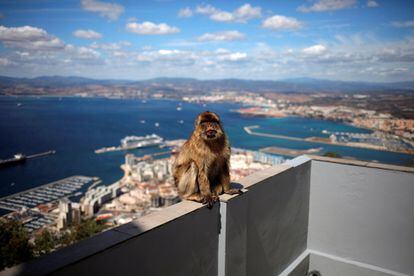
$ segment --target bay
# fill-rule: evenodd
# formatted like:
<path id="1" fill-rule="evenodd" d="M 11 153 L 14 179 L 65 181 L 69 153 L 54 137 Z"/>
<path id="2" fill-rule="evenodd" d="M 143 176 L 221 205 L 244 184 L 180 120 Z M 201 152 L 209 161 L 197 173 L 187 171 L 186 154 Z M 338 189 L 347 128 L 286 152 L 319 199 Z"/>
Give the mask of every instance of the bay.
<path id="1" fill-rule="evenodd" d="M 367 133 L 369 130 L 357 128 L 341 123 L 297 117 L 277 118 L 259 118 L 245 117 L 231 110 L 241 107 L 237 104 L 221 103 L 204 105 L 170 100 L 146 100 L 89 98 L 23 97 L 0 97 L 0 159 L 9 158 L 20 152 L 27 155 L 55 149 L 57 154 L 29 160 L 23 165 L 0 169 L 0 197 L 21 191 L 73 175 L 99 176 L 105 184 L 110 184 L 120 179 L 123 173 L 119 166 L 124 162 L 124 151 L 95 154 L 94 150 L 103 147 L 119 145 L 119 140 L 128 135 L 144 135 L 155 133 L 167 139 L 186 139 L 191 133 L 196 115 L 205 110 L 217 112 L 221 117 L 232 146 L 255 150 L 270 146 L 304 149 L 323 147 L 322 152 L 332 151 L 341 155 L 357 159 L 404 165 L 414 158 L 412 155 L 356 148 L 344 147 L 254 136 L 249 135 L 244 131 L 243 126 L 260 125 L 263 132 L 300 137 L 318 136 L 325 137 L 321 130 Z M 129 151 L 139 156 L 154 151 L 154 149 L 141 149 Z M 181 106 L 181 110 L 176 109 Z"/>

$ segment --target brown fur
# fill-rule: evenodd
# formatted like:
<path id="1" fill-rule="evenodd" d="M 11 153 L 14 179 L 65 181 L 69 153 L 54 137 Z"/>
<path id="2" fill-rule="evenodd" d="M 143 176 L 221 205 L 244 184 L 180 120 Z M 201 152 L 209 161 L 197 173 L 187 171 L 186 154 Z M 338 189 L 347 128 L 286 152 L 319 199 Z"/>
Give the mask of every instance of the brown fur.
<path id="1" fill-rule="evenodd" d="M 174 163 L 173 172 L 174 180 L 179 192 L 180 196 L 185 199 L 201 202 L 211 208 L 215 201 L 217 201 L 220 194 L 225 193 L 229 194 L 242 193 L 237 189 L 230 189 L 230 183 L 229 164 L 231 151 L 227 137 L 223 129 L 219 116 L 212 112 L 207 111 L 200 114 L 197 118 L 195 124 L 195 129 L 190 137 L 184 144 Z"/>

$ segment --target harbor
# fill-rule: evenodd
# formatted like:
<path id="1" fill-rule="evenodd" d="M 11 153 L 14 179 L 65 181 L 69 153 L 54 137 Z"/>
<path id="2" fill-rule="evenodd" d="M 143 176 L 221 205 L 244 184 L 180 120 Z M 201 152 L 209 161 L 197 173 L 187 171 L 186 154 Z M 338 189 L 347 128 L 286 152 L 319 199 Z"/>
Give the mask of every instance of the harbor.
<path id="1" fill-rule="evenodd" d="M 365 142 L 357 141 L 353 142 L 350 138 L 344 139 L 345 138 L 338 139 L 336 135 L 332 134 L 328 137 L 308 137 L 304 138 L 273 134 L 255 131 L 261 127 L 258 125 L 254 125 L 252 126 L 245 126 L 243 129 L 250 135 L 280 139 L 295 141 L 300 141 L 312 143 L 324 144 L 347 147 L 360 148 L 382 151 L 389 152 L 395 152 L 409 154 L 414 154 L 414 150 L 401 150 L 394 148 L 389 148 L 381 144 L 379 145 L 370 144 Z M 364 137 L 367 136 L 362 134 L 354 135 L 350 135 L 347 133 L 348 136 L 352 136 L 353 138 L 360 137 Z"/>
<path id="2" fill-rule="evenodd" d="M 284 156 L 294 157 L 307 154 L 317 154 L 322 150 L 321 146 L 320 148 L 315 148 L 304 150 L 293 149 L 276 147 L 264 147 L 266 148 L 262 148 L 258 151 L 266 153 L 281 155 Z"/>
<path id="3" fill-rule="evenodd" d="M 93 184 L 98 181 L 98 178 L 83 176 L 72 176 L 67 178 L 66 178 L 50 183 L 18 193 L 6 197 L 0 198 L 0 208 L 12 211 L 20 211 L 30 209 L 42 204 L 44 204 L 61 199 L 62 198 L 76 195 L 81 192 L 82 189 Z"/>

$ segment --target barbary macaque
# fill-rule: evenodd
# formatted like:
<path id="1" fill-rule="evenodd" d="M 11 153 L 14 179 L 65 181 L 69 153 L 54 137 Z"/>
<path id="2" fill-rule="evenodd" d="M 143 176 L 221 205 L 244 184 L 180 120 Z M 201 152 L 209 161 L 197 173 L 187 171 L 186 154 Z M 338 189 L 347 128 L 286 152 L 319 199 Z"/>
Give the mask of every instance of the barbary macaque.
<path id="1" fill-rule="evenodd" d="M 198 115 L 195 124 L 195 128 L 189 139 L 183 145 L 175 161 L 173 168 L 173 172 L 174 180 L 181 198 L 207 204 L 210 209 L 218 199 L 218 196 L 223 193 L 230 194 L 243 193 L 238 189 L 234 189 L 230 188 L 230 174 L 229 165 L 231 151 L 227 136 L 224 132 L 219 116 L 213 112 L 206 111 Z"/>

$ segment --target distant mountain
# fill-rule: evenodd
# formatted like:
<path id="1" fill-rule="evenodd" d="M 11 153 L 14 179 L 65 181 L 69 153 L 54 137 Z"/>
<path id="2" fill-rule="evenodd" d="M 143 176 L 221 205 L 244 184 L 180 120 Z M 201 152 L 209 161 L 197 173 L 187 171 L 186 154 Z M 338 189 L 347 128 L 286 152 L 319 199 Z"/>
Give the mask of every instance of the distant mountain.
<path id="1" fill-rule="evenodd" d="M 373 83 L 365 82 L 338 81 L 306 78 L 298 78 L 279 80 L 254 80 L 232 79 L 205 80 L 173 78 L 158 78 L 137 82 L 139 83 L 180 86 L 181 85 L 191 85 L 193 88 L 203 90 L 207 89 L 234 90 L 239 91 L 243 90 L 247 91 L 270 92 L 274 91 L 279 92 L 357 92 L 383 90 L 414 90 L 414 82 Z"/>
<path id="2" fill-rule="evenodd" d="M 175 91 L 181 89 L 190 89 L 194 91 L 212 91 L 216 90 L 239 91 L 266 92 L 349 92 L 380 91 L 385 90 L 389 91 L 396 90 L 401 90 L 414 91 L 414 81 L 385 83 L 361 82 L 338 81 L 306 78 L 296 78 L 280 80 L 254 80 L 232 79 L 201 80 L 190 78 L 157 78 L 139 81 L 117 80 L 99 80 L 72 76 L 68 77 L 56 76 L 45 76 L 34 78 L 16 78 L 0 76 L 0 88 L 24 85 L 35 87 L 46 87 L 51 88 L 93 85 L 108 85 L 135 86 L 141 88 L 149 87 L 165 91 Z"/>
<path id="3" fill-rule="evenodd" d="M 87 78 L 72 76 L 65 77 L 63 76 L 44 76 L 33 78 L 16 78 L 0 76 L 0 87 L 8 86 L 13 85 L 27 85 L 37 87 L 66 87 L 71 86 L 94 85 L 117 84 L 124 84 L 131 83 L 131 81 L 115 80 L 99 80 Z"/>

